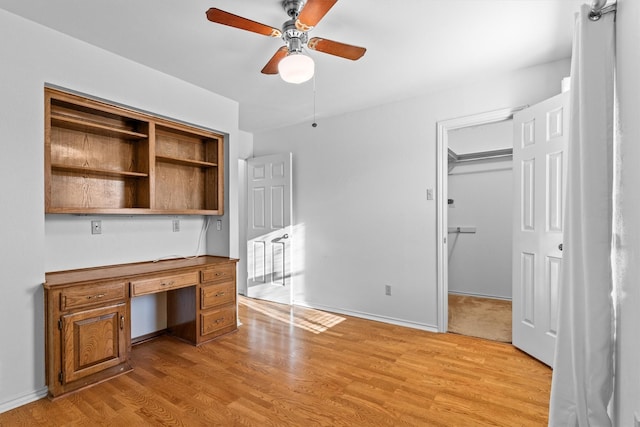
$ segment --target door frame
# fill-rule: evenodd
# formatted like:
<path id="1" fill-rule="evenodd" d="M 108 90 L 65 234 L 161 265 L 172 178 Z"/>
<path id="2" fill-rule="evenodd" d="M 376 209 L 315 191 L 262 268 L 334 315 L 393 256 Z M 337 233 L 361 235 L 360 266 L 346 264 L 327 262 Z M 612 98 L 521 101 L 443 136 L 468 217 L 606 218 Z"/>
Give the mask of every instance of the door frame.
<path id="1" fill-rule="evenodd" d="M 264 154 L 257 156 L 255 155 L 245 160 L 245 177 L 244 190 L 246 199 L 244 223 L 245 231 L 243 240 L 243 244 L 247 258 L 247 262 L 245 268 L 249 267 L 249 251 L 246 244 L 250 241 L 250 229 L 249 222 L 251 215 L 251 204 L 249 188 L 251 180 L 250 176 L 251 170 L 250 162 L 257 159 L 280 156 L 286 156 L 289 167 L 287 172 L 289 179 L 289 190 L 288 199 L 289 213 L 289 224 L 278 230 L 285 234 L 277 239 L 287 239 L 288 244 L 285 242 L 285 248 L 288 247 L 288 259 L 289 271 L 283 271 L 283 280 L 288 283 L 288 296 L 287 301 L 276 301 L 275 299 L 263 298 L 270 301 L 292 305 L 294 304 L 294 277 L 293 270 L 295 267 L 294 255 L 296 251 L 294 229 L 295 220 L 294 215 L 294 206 L 293 193 L 294 189 L 293 176 L 293 152 L 283 152 L 281 153 Z M 250 273 L 246 270 L 245 279 L 245 296 L 249 297 L 262 298 L 262 296 L 251 295 L 249 283 Z M 277 230 L 271 230 L 267 234 L 275 232 Z"/>
<path id="2" fill-rule="evenodd" d="M 436 149 L 436 209 L 437 233 L 436 237 L 437 255 L 437 320 L 438 332 L 445 333 L 448 329 L 448 202 L 448 132 L 454 130 L 469 127 L 505 121 L 513 118 L 514 113 L 527 107 L 528 105 L 512 108 L 507 108 L 440 121 L 437 122 Z"/>

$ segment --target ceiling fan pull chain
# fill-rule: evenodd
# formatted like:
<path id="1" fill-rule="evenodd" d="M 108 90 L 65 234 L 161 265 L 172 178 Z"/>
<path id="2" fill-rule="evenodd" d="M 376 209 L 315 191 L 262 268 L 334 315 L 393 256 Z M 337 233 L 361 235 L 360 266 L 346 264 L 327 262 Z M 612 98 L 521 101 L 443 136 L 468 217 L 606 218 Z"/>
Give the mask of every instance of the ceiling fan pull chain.
<path id="1" fill-rule="evenodd" d="M 313 120 L 312 127 L 317 127 L 316 116 L 316 82 L 315 75 L 314 73 L 313 80 Z"/>

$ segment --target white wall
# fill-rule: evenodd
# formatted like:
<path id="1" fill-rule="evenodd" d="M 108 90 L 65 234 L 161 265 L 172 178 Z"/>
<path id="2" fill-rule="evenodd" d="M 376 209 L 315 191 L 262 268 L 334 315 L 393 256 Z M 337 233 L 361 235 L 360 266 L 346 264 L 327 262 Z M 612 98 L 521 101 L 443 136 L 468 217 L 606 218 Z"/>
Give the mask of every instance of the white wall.
<path id="1" fill-rule="evenodd" d="M 247 219 L 247 211 L 248 207 L 246 187 L 247 189 L 247 182 L 246 170 L 247 164 L 246 159 L 253 157 L 253 134 L 245 132 L 240 133 L 241 140 L 238 153 L 238 201 L 239 213 L 238 217 L 239 225 L 239 261 L 237 265 L 237 281 L 238 293 L 246 296 L 247 288 L 247 247 L 246 243 Z"/>
<path id="2" fill-rule="evenodd" d="M 318 127 L 314 128 L 308 123 L 254 135 L 254 152 L 255 156 L 292 151 L 294 160 L 294 214 L 299 232 L 304 232 L 304 242 L 297 259 L 305 260 L 294 274 L 294 302 L 301 304 L 422 328 L 435 330 L 437 321 L 436 302 L 436 218 L 435 201 L 426 201 L 426 189 L 436 187 L 436 121 L 504 108 L 536 103 L 560 92 L 560 80 L 569 74 L 569 61 L 565 60 L 502 76 L 476 84 L 331 118 L 318 118 Z M 385 284 L 392 285 L 392 296 L 384 296 Z"/>
<path id="3" fill-rule="evenodd" d="M 512 148 L 513 144 L 513 120 L 504 120 L 496 122 L 480 125 L 464 127 L 448 131 L 448 146 L 457 154 L 465 154 Z"/>
<path id="4" fill-rule="evenodd" d="M 448 227 L 475 227 L 475 233 L 448 233 L 448 291 L 454 293 L 510 299 L 512 294 L 512 229 L 513 191 L 512 162 L 510 158 L 498 159 L 472 162 L 450 163 L 448 178 L 448 199 L 453 199 L 454 203 L 448 205 Z M 456 129 L 448 132 L 448 146 L 457 154 L 466 154 L 513 148 L 513 120 L 504 120 L 498 122 Z"/>
<path id="5" fill-rule="evenodd" d="M 476 233 L 448 234 L 449 265 L 448 274 L 448 292 L 506 299 L 512 299 L 512 238 L 513 186 L 512 161 L 503 159 L 473 164 L 462 164 L 455 167 L 448 175 L 448 198 L 454 200 L 454 204 L 448 206 L 448 227 L 475 227 Z"/>
<path id="6" fill-rule="evenodd" d="M 49 83 L 227 133 L 231 146 L 239 139 L 237 103 L 227 99 L 0 10 L 0 55 L 2 62 L 0 69 L 0 193 L 2 200 L 0 215 L 0 268 L 3 273 L 2 295 L 0 302 L 1 339 L 4 344 L 0 349 L 0 412 L 41 396 L 44 391 L 44 323 L 42 282 L 46 271 L 153 259 L 170 254 L 193 254 L 203 219 L 199 217 L 181 217 L 181 233 L 172 233 L 169 218 L 104 216 L 102 236 L 92 236 L 89 232 L 89 216 L 44 216 L 43 148 L 44 130 L 44 84 Z M 215 234 L 208 239 L 222 255 L 229 255 L 231 237 L 219 243 Z M 227 212 L 237 211 L 237 207 L 230 205 Z M 228 183 L 237 187 L 237 178 Z"/>
<path id="7" fill-rule="evenodd" d="M 203 216 L 128 216 L 110 215 L 98 216 L 60 215 L 47 215 L 45 219 L 45 271 L 53 271 L 102 265 L 141 261 L 163 258 L 172 258 L 207 253 L 206 242 L 204 236 L 197 252 L 198 241 L 203 227 Z M 164 294 L 141 296 L 132 300 L 131 326 L 132 337 L 136 337 L 166 328 L 166 298 Z M 102 235 L 91 235 L 90 221 L 99 218 L 102 222 Z M 172 232 L 172 219 L 180 219 L 180 232 Z M 213 217 L 214 222 L 219 217 Z"/>
<path id="8" fill-rule="evenodd" d="M 640 178 L 640 91 L 640 3 L 636 0 L 618 0 L 617 25 L 617 94 L 619 102 L 620 134 L 618 144 L 622 161 L 620 178 L 625 192 L 617 197 L 622 216 L 621 223 L 622 228 L 616 239 L 621 265 L 618 272 L 619 286 L 617 290 L 619 299 L 617 326 L 616 369 L 614 414 L 617 426 L 634 426 L 634 414 L 640 421 L 640 335 L 639 331 L 640 320 L 640 200 L 638 193 Z"/>

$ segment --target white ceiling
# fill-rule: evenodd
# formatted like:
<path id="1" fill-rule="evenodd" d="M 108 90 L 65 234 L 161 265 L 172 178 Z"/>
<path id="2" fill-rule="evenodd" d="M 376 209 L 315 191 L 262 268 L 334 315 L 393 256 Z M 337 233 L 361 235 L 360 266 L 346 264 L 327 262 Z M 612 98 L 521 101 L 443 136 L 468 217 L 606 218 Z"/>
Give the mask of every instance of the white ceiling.
<path id="1" fill-rule="evenodd" d="M 575 14 L 584 0 L 342 0 L 337 3 L 310 34 L 368 48 L 363 58 L 355 62 L 313 51 L 309 52 L 316 62 L 316 112 L 318 119 L 456 86 L 514 70 L 569 57 Z M 255 132 L 313 120 L 313 81 L 298 86 L 285 83 L 277 76 L 262 75 L 260 71 L 283 41 L 209 22 L 204 15 L 208 8 L 215 7 L 278 28 L 288 19 L 277 0 L 0 0 L 1 8 L 237 101 L 240 105 L 240 129 Z"/>

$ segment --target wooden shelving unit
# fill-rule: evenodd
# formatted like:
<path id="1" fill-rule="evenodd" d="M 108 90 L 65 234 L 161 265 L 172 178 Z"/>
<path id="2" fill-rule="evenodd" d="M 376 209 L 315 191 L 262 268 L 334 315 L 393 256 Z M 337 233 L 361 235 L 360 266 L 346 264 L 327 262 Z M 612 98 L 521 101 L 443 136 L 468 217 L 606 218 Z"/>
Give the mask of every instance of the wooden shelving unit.
<path id="1" fill-rule="evenodd" d="M 223 215 L 224 175 L 223 136 L 217 133 L 53 89 L 45 88 L 45 213 L 130 214 L 182 214 Z"/>

